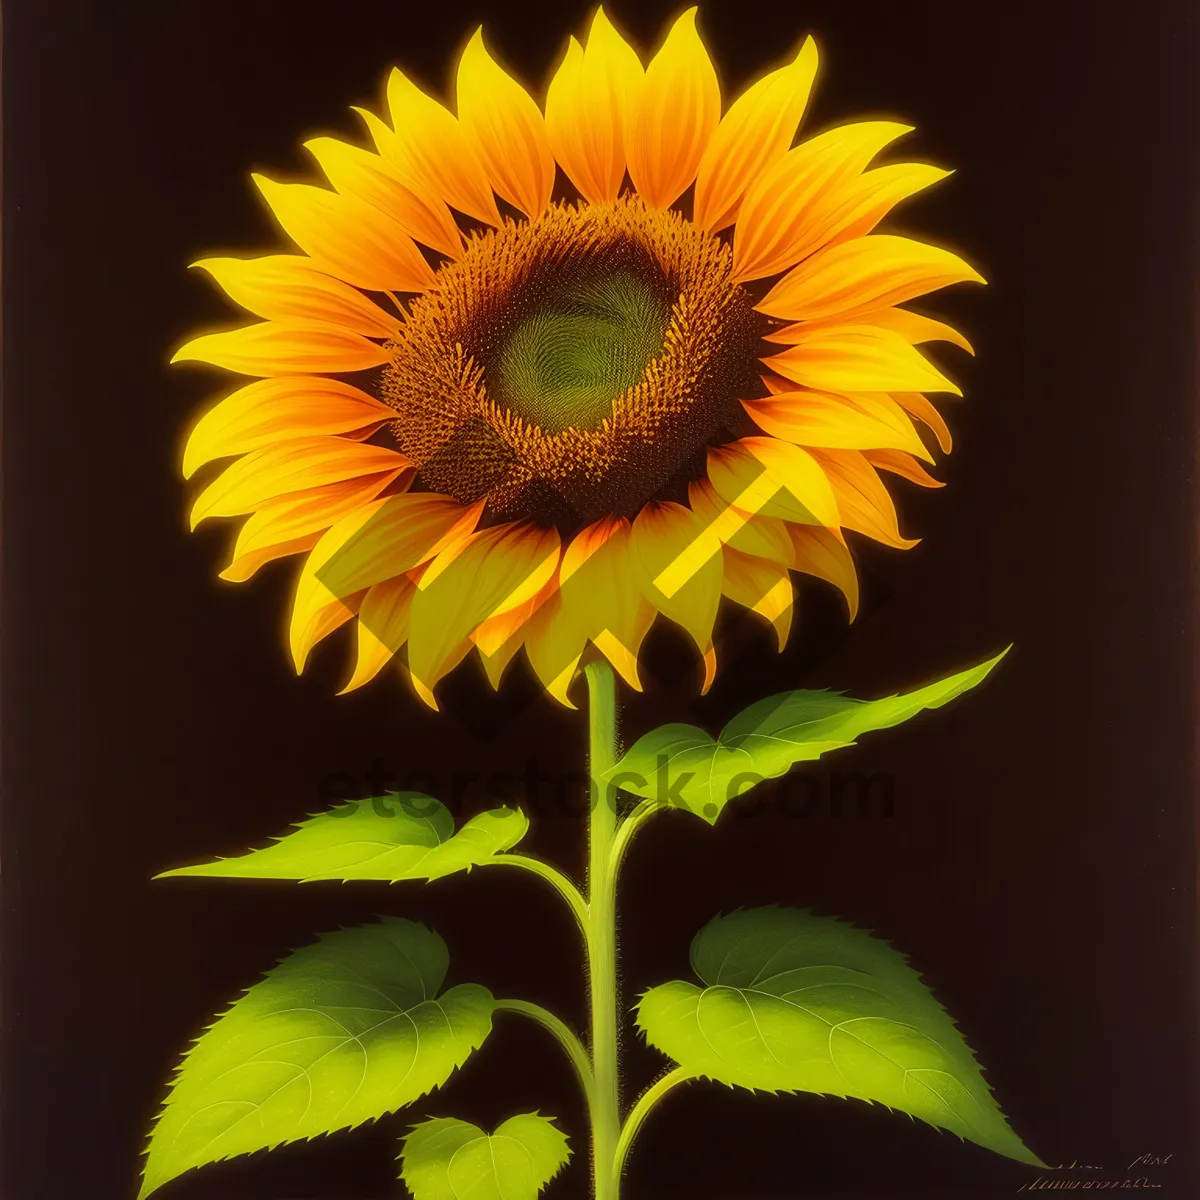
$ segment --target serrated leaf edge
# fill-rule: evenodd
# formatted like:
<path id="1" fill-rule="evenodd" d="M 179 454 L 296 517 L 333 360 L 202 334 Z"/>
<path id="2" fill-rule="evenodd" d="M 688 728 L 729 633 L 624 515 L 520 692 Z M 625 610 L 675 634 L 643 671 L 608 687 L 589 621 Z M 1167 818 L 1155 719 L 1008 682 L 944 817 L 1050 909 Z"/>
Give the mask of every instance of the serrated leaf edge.
<path id="1" fill-rule="evenodd" d="M 222 878 L 240 882 L 266 884 L 279 882 L 356 884 L 367 883 L 383 883 L 391 886 L 399 883 L 432 882 L 461 872 L 467 874 L 484 863 L 468 863 L 463 867 L 440 876 L 432 877 L 415 876 L 394 878 L 383 877 L 354 879 L 316 876 L 302 877 L 276 876 L 215 876 L 206 874 L 204 869 L 222 863 L 243 860 L 281 843 L 298 831 L 309 821 L 328 815 L 335 810 L 328 809 L 309 814 L 291 823 L 283 833 L 269 837 L 266 845 L 228 856 L 218 856 L 209 862 L 174 868 L 152 875 L 151 881 L 173 878 Z M 514 814 L 525 818 L 526 825 L 520 836 L 493 854 L 495 859 L 511 850 L 523 839 L 529 828 L 528 817 L 520 807 L 503 805 L 477 814 L 455 830 L 449 838 L 435 846 L 427 847 L 424 855 L 417 861 L 417 865 L 459 836 L 477 817 L 501 813 Z M 380 851 L 380 856 L 388 851 Z"/>
<path id="2" fill-rule="evenodd" d="M 997 1112 L 1018 1142 L 1037 1161 L 1029 1165 L 1047 1167 L 1012 1130 L 1007 1113 L 1003 1109 L 987 1076 L 987 1070 L 979 1061 L 974 1050 L 953 1014 L 944 1006 L 931 987 L 923 982 L 923 973 L 910 964 L 910 955 L 896 947 L 892 941 L 853 919 L 821 914 L 810 907 L 798 908 L 775 904 L 748 909 L 742 906 L 714 915 L 693 938 L 693 946 L 707 928 L 718 921 L 741 912 L 766 911 L 791 911 L 833 922 L 840 926 L 866 934 L 896 954 L 925 988 L 929 999 L 962 1039 L 963 1045 L 979 1075 L 988 1096 L 995 1105 Z M 940 1133 L 956 1138 L 965 1144 L 977 1144 L 951 1130 L 900 1109 L 896 1109 L 882 1101 L 832 1092 L 818 1092 L 807 1089 L 761 1088 L 722 1080 L 698 1070 L 693 1077 L 736 1091 L 746 1091 L 752 1094 L 779 1095 L 818 1095 L 885 1108 L 891 1113 L 905 1116 Z M 647 1045 L 669 1057 L 652 1042 L 641 1020 L 640 1004 L 650 992 L 673 982 L 689 983 L 685 980 L 671 980 L 646 989 L 638 997 L 638 1002 L 633 1007 L 635 1014 L 635 1027 Z M 698 977 L 689 947 L 689 965 Z"/>
<path id="3" fill-rule="evenodd" d="M 209 1033 L 260 983 L 298 951 L 313 946 L 341 932 L 398 920 L 416 925 L 437 936 L 435 930 L 421 922 L 385 914 L 376 914 L 375 920 L 337 927 L 317 933 L 312 941 L 285 952 L 269 967 L 263 969 L 256 980 L 242 989 L 213 1019 L 188 1041 L 164 1086 L 165 1094 L 151 1120 L 151 1128 L 139 1157 L 143 1160 L 141 1181 L 136 1200 L 143 1200 L 170 1182 L 205 1166 L 237 1159 L 250 1158 L 276 1149 L 282 1145 L 302 1144 L 354 1129 L 369 1126 L 394 1114 L 393 1110 L 320 1133 L 291 1138 L 282 1138 L 247 1153 L 226 1154 L 187 1168 L 175 1175 L 166 1176 L 149 1188 L 145 1186 L 145 1171 L 156 1128 L 171 1104 L 171 1094 L 181 1077 L 188 1059 L 203 1038 Z M 467 1057 L 480 1048 L 477 1044 L 469 1050 L 467 1056 L 453 1068 L 445 1083 L 449 1083 L 465 1063 Z M 431 1095 L 446 1085 L 440 1083 L 425 1094 Z M 458 984 L 442 991 L 441 996 L 454 988 L 469 985 Z"/>
<path id="4" fill-rule="evenodd" d="M 400 1164 L 402 1180 L 405 1160 L 408 1154 L 407 1144 L 409 1137 L 419 1129 L 447 1120 L 458 1120 L 476 1130 L 482 1139 L 490 1139 L 495 1137 L 498 1129 L 512 1120 L 530 1116 L 540 1119 L 550 1125 L 563 1139 L 563 1157 L 552 1172 L 539 1187 L 539 1192 L 552 1182 L 565 1169 L 574 1153 L 568 1136 L 556 1123 L 559 1118 L 545 1115 L 539 1110 L 525 1113 L 517 1113 L 505 1118 L 490 1133 L 479 1126 L 460 1118 L 444 1117 L 429 1117 L 408 1127 L 401 1139 L 401 1151 L 396 1156 L 396 1161 Z"/>

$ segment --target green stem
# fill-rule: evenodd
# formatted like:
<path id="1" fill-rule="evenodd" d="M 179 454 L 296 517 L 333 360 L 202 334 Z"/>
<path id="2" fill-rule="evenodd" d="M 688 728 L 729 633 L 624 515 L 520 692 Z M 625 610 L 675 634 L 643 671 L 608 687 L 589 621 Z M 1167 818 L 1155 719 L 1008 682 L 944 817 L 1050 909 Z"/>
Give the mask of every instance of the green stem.
<path id="1" fill-rule="evenodd" d="M 618 1200 L 617 1152 L 620 1133 L 615 897 L 616 863 L 613 853 L 617 824 L 615 805 L 600 778 L 617 760 L 614 674 L 607 662 L 593 662 L 584 667 L 589 697 L 589 771 L 592 783 L 589 827 L 587 948 L 590 983 L 591 1058 L 594 1077 L 595 1102 L 592 1109 L 593 1200 Z"/>
<path id="2" fill-rule="evenodd" d="M 643 1093 L 627 1118 L 620 1134 L 615 1155 L 615 1172 L 618 1177 L 623 1170 L 626 1158 L 643 1122 L 652 1110 L 670 1091 L 681 1084 L 689 1081 L 693 1077 L 682 1068 L 677 1067 L 666 1074 Z"/>
<path id="3" fill-rule="evenodd" d="M 551 884 L 566 901 L 578 926 L 586 939 L 588 935 L 589 925 L 588 907 L 579 891 L 569 879 L 554 867 L 531 856 L 520 854 L 504 853 L 496 856 L 483 865 L 490 866 L 494 865 L 518 867 L 537 875 Z"/>
<path id="4" fill-rule="evenodd" d="M 660 806 L 657 799 L 649 798 L 643 800 L 619 823 L 613 845 L 613 871 L 617 873 L 633 836 L 649 818 L 659 811 Z"/>
<path id="5" fill-rule="evenodd" d="M 504 999 L 495 1001 L 495 1010 L 513 1012 L 526 1016 L 542 1025 L 560 1044 L 572 1064 L 590 1110 L 594 1107 L 594 1083 L 591 1065 L 586 1051 L 576 1034 L 559 1018 L 549 1011 L 534 1003 L 517 999 Z"/>

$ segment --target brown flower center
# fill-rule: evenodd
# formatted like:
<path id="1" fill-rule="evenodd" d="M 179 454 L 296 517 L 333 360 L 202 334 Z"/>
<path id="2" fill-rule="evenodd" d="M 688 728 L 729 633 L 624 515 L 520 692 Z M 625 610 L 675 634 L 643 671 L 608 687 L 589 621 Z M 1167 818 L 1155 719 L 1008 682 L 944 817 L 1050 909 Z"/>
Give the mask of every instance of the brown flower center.
<path id="1" fill-rule="evenodd" d="M 703 449 L 746 428 L 739 399 L 759 394 L 756 349 L 763 322 L 743 289 L 732 281 L 730 249 L 676 213 L 649 209 L 638 197 L 626 197 L 608 206 L 553 205 L 536 221 L 515 223 L 474 236 L 460 259 L 440 270 L 433 288 L 413 302 L 384 372 L 382 395 L 398 414 L 391 426 L 401 450 L 417 464 L 419 484 L 469 504 L 485 496 L 490 520 L 524 519 L 568 533 L 605 515 L 634 515 L 648 500 L 678 493 L 703 469 Z"/>

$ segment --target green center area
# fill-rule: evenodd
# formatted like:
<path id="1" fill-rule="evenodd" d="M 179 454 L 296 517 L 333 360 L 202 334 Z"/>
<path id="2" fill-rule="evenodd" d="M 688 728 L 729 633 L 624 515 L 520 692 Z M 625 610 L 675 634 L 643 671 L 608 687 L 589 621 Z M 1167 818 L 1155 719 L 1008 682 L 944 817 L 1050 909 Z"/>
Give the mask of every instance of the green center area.
<path id="1" fill-rule="evenodd" d="M 648 363 L 661 353 L 671 310 L 670 304 L 632 271 L 620 270 L 573 280 L 567 267 L 565 281 L 551 287 L 531 310 L 527 310 L 499 350 L 489 373 L 489 392 L 494 400 L 552 435 L 570 427 L 589 429 L 598 427 L 611 413 L 614 400 L 639 381 Z"/>

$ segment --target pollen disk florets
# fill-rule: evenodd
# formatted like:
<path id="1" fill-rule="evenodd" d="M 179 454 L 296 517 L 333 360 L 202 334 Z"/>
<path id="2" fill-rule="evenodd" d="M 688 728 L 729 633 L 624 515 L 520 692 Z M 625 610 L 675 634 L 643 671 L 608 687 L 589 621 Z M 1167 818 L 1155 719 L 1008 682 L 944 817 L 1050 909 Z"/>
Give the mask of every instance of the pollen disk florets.
<path id="1" fill-rule="evenodd" d="M 739 401 L 756 391 L 755 351 L 762 322 L 744 289 L 732 280 L 732 255 L 725 245 L 675 212 L 651 209 L 635 195 L 604 205 L 553 205 L 534 222 L 508 223 L 473 238 L 460 260 L 439 270 L 435 285 L 417 299 L 389 350 L 382 397 L 398 413 L 390 426 L 401 451 L 417 465 L 420 484 L 469 504 L 483 498 L 492 519 L 525 519 L 566 532 L 606 515 L 634 515 L 646 501 L 686 484 L 692 464 L 713 440 L 723 440 L 744 421 Z"/>

